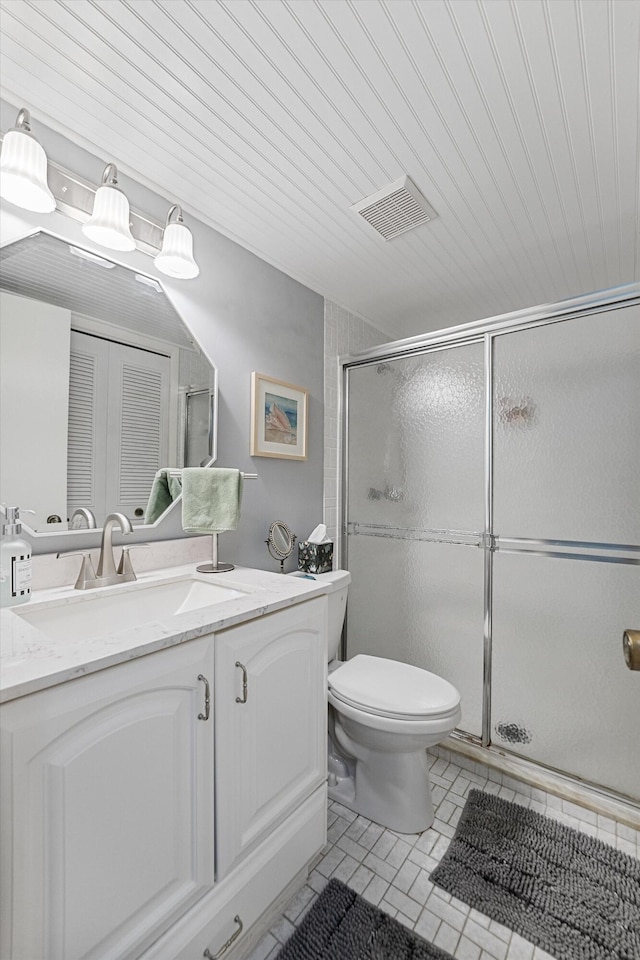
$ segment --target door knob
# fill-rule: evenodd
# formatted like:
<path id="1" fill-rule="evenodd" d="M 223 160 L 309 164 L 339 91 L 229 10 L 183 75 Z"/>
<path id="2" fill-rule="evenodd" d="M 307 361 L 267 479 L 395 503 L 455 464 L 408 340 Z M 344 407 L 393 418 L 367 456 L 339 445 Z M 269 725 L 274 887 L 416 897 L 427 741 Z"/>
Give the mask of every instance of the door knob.
<path id="1" fill-rule="evenodd" d="M 635 630 L 629 629 L 624 631 L 623 636 L 623 651 L 626 664 L 629 669 L 633 670 L 640 671 L 640 630 Z"/>

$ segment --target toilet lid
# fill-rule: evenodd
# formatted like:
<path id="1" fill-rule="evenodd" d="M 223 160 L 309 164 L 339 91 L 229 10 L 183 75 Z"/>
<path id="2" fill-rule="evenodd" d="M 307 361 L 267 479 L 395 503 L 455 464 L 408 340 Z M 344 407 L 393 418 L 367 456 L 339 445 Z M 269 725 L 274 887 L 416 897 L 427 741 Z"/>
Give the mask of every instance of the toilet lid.
<path id="1" fill-rule="evenodd" d="M 460 697 L 455 687 L 447 681 L 421 668 L 408 664 L 383 658 L 364 655 L 357 655 L 329 675 L 329 687 L 334 695 L 346 703 L 370 713 L 402 719 L 434 718 L 452 713 L 459 707 Z"/>

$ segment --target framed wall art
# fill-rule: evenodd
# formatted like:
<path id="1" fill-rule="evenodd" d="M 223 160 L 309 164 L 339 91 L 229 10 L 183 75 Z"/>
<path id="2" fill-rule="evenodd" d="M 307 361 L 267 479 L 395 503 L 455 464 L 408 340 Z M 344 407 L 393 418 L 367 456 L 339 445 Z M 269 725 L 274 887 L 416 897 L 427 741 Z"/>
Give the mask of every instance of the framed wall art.
<path id="1" fill-rule="evenodd" d="M 298 460 L 307 460 L 308 393 L 306 389 L 253 371 L 251 383 L 252 394 L 251 405 L 252 414 L 251 427 L 251 455 Z"/>

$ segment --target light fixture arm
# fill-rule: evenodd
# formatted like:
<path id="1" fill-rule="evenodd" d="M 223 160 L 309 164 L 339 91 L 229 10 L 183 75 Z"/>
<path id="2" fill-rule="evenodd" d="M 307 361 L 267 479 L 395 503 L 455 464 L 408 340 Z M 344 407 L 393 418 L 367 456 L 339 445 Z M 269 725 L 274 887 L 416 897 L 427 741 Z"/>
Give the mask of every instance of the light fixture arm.
<path id="1" fill-rule="evenodd" d="M 117 186 L 118 182 L 117 177 L 118 173 L 116 165 L 112 162 L 111 162 L 106 165 L 102 175 L 101 185 Z"/>
<path id="2" fill-rule="evenodd" d="M 17 116 L 15 128 L 27 133 L 31 134 L 31 128 L 30 126 L 31 120 L 29 111 L 25 108 L 21 108 Z"/>
<path id="3" fill-rule="evenodd" d="M 175 222 L 180 223 L 184 223 L 181 205 L 175 204 L 171 206 L 168 212 L 165 225 L 165 229 L 172 221 L 172 215 L 177 214 Z"/>

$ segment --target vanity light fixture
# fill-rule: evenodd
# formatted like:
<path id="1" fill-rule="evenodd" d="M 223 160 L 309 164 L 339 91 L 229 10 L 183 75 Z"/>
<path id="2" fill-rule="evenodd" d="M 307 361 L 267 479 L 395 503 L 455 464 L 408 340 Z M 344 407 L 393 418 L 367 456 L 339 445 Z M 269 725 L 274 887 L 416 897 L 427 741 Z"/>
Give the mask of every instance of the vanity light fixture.
<path id="1" fill-rule="evenodd" d="M 44 149 L 31 132 L 29 111 L 23 107 L 18 113 L 15 128 L 7 132 L 3 139 L 0 161 L 0 196 L 19 207 L 36 212 L 52 212 L 56 207 L 56 202 L 47 182 L 47 158 Z"/>
<path id="2" fill-rule="evenodd" d="M 136 246 L 129 224 L 130 212 L 128 199 L 117 185 L 117 166 L 113 163 L 108 163 L 103 172 L 101 184 L 96 191 L 92 216 L 82 227 L 83 233 L 96 243 L 107 248 L 122 251 L 133 251 Z"/>
<path id="3" fill-rule="evenodd" d="M 164 225 L 139 212 L 131 210 L 127 197 L 118 186 L 116 163 L 109 162 L 105 167 L 98 187 L 53 162 L 49 163 L 44 149 L 31 132 L 29 111 L 23 107 L 17 115 L 16 126 L 2 137 L 0 161 L 0 196 L 14 205 L 39 213 L 59 212 L 81 222 L 83 234 L 98 245 L 123 252 L 137 250 L 153 257 L 156 268 L 163 274 L 178 279 L 196 278 L 200 271 L 193 255 L 193 236 L 184 222 L 181 207 L 177 204 L 171 205 Z M 71 252 L 90 260 L 92 255 L 77 248 Z"/>
<path id="4" fill-rule="evenodd" d="M 161 252 L 154 258 L 154 264 L 159 271 L 171 277 L 179 279 L 189 279 L 197 277 L 200 271 L 198 266 L 193 256 L 193 239 L 190 229 L 183 223 L 182 208 L 175 203 L 169 210 L 164 231 Z"/>

